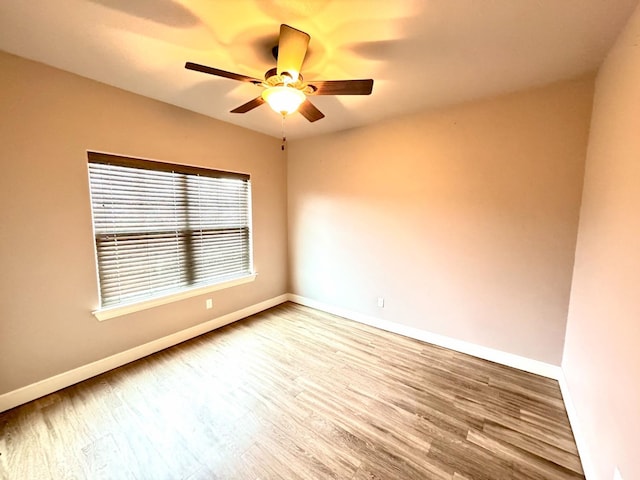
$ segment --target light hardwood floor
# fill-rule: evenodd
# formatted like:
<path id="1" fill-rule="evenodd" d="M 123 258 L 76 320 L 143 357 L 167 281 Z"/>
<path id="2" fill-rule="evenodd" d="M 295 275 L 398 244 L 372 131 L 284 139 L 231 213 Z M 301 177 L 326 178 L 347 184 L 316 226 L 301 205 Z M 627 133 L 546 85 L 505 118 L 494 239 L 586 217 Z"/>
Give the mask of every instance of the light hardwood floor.
<path id="1" fill-rule="evenodd" d="M 292 479 L 454 479 L 458 480 L 535 479 L 584 479 L 557 382 L 379 330 L 301 306 L 287 303 L 4 413 L 0 415 L 0 477 L 8 479 Z"/>

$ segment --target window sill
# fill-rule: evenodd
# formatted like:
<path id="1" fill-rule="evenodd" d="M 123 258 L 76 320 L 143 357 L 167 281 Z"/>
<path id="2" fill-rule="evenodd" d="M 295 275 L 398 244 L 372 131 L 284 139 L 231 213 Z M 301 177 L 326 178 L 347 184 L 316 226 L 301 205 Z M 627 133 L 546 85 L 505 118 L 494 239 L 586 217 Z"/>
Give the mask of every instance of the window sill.
<path id="1" fill-rule="evenodd" d="M 95 310 L 91 313 L 100 321 L 103 321 L 143 310 L 177 301 L 211 292 L 224 289 L 254 281 L 258 274 L 254 273 L 249 275 L 237 278 L 219 283 L 182 291 L 176 293 L 139 302 Z"/>

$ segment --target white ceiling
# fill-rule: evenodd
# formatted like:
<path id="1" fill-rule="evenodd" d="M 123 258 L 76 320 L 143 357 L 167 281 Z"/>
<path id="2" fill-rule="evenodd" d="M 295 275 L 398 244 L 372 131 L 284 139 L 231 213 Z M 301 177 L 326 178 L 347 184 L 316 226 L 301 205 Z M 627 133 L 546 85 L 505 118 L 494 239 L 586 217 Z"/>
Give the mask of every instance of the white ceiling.
<path id="1" fill-rule="evenodd" d="M 190 61 L 260 78 L 275 64 L 270 49 L 276 42 L 280 23 L 285 23 L 311 34 L 309 52 L 302 70 L 306 80 L 373 78 L 376 82 L 371 96 L 312 97 L 312 101 L 327 117 L 311 125 L 297 113 L 287 119 L 287 137 L 295 138 L 346 129 L 400 114 L 522 89 L 580 75 L 597 68 L 639 0 L 0 0 L 0 49 L 133 92 L 271 135 L 280 137 L 281 119 L 265 105 L 244 115 L 227 112 L 260 94 L 260 87 L 184 69 L 184 62 Z"/>

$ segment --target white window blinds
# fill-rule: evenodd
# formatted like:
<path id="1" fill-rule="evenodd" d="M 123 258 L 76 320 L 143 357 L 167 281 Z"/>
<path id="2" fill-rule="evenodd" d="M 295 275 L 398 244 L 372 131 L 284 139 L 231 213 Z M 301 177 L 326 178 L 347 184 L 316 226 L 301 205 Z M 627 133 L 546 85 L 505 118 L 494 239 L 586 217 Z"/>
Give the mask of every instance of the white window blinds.
<path id="1" fill-rule="evenodd" d="M 252 266 L 250 232 L 250 181 L 248 175 L 164 163 L 89 152 L 89 170 L 91 197 L 102 308 L 137 302 L 187 289 L 213 284 L 251 274 Z"/>

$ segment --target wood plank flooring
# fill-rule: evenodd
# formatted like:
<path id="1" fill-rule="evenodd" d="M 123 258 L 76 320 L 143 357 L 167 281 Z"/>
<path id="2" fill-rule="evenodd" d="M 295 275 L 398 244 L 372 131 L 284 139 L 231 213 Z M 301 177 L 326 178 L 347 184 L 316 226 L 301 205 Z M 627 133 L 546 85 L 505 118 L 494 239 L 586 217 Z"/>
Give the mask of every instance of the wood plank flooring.
<path id="1" fill-rule="evenodd" d="M 445 479 L 449 480 L 544 479 L 584 479 L 557 382 L 359 324 L 298 305 L 287 303 L 4 413 L 0 414 L 0 478 L 7 479 L 325 479 Z"/>

